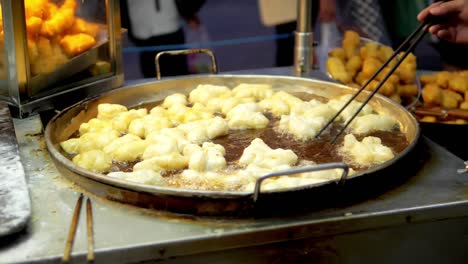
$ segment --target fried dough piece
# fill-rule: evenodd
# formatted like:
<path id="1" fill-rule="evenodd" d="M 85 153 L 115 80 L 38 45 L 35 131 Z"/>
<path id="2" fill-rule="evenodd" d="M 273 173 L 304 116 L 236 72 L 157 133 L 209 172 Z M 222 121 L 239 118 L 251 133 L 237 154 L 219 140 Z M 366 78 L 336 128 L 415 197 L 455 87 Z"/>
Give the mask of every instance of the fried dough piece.
<path id="1" fill-rule="evenodd" d="M 41 18 L 33 16 L 26 19 L 26 26 L 28 35 L 32 37 L 36 37 L 40 32 L 42 25 L 43 21 Z"/>
<path id="2" fill-rule="evenodd" d="M 26 18 L 33 17 L 35 17 L 42 18 L 47 11 L 47 5 L 49 1 L 47 0 L 24 0 L 25 14 Z"/>
<path id="3" fill-rule="evenodd" d="M 425 85 L 431 83 L 435 83 L 436 81 L 436 75 L 432 74 L 431 75 L 427 74 L 428 75 L 421 75 L 420 80 L 423 85 Z"/>
<path id="4" fill-rule="evenodd" d="M 61 34 L 71 27 L 73 25 L 75 18 L 75 13 L 76 5 L 75 0 L 66 0 L 63 4 L 58 10 L 52 17 L 44 22 L 41 29 L 41 34 L 50 37 Z"/>
<path id="5" fill-rule="evenodd" d="M 342 60 L 339 59 L 334 57 L 331 57 L 327 59 L 327 68 L 330 73 L 334 79 L 340 81 L 344 83 L 348 83 L 351 82 L 351 78 L 350 74 L 346 71 L 346 69 L 345 65 Z"/>
<path id="6" fill-rule="evenodd" d="M 99 30 L 99 26 L 95 24 L 91 23 L 88 22 L 81 18 L 76 18 L 73 24 L 69 30 L 68 29 L 68 34 L 72 34 L 71 35 L 80 33 L 84 33 L 89 35 L 93 37 L 95 39 L 98 34 Z"/>
<path id="7" fill-rule="evenodd" d="M 391 96 L 395 93 L 395 85 L 390 82 L 386 81 L 388 82 L 383 83 L 378 92 L 379 93 L 386 96 L 390 97 Z M 376 89 L 380 82 L 376 80 L 372 80 L 366 88 L 366 90 L 372 91 Z"/>
<path id="8" fill-rule="evenodd" d="M 441 105 L 446 108 L 458 108 L 459 103 L 463 101 L 463 99 L 461 95 L 455 92 L 448 90 L 444 90 L 446 89 L 442 90 L 442 98 Z"/>
<path id="9" fill-rule="evenodd" d="M 451 73 L 446 71 L 444 71 L 436 73 L 436 83 L 439 87 L 443 88 L 447 88 L 448 86 L 449 79 L 451 78 Z"/>
<path id="10" fill-rule="evenodd" d="M 368 79 L 379 69 L 382 64 L 379 60 L 374 57 L 368 57 L 364 59 L 363 64 L 362 70 L 363 76 L 367 79 Z"/>
<path id="11" fill-rule="evenodd" d="M 329 52 L 329 56 L 338 58 L 343 61 L 346 61 L 346 53 L 344 49 L 342 48 L 334 48 Z"/>
<path id="12" fill-rule="evenodd" d="M 432 84 L 427 84 L 422 91 L 422 95 L 425 105 L 439 105 L 442 101 L 442 89 L 436 84 L 430 83 Z"/>
<path id="13" fill-rule="evenodd" d="M 467 110 L 468 110 L 468 101 L 465 101 L 461 103 L 459 107 L 462 109 Z"/>
<path id="14" fill-rule="evenodd" d="M 453 75 L 453 78 L 450 78 L 448 82 L 448 89 L 449 89 L 456 92 L 463 93 L 468 90 L 468 85 L 467 81 L 468 81 L 464 76 L 457 75 Z"/>
<path id="15" fill-rule="evenodd" d="M 394 52 L 392 48 L 388 46 L 380 46 L 378 50 L 378 58 L 383 62 L 387 61 L 387 59 L 389 59 L 393 53 Z"/>
<path id="16" fill-rule="evenodd" d="M 347 59 L 351 59 L 354 55 L 355 57 L 356 50 L 360 43 L 360 37 L 356 32 L 347 30 L 349 31 L 345 31 L 343 42 L 342 40 L 342 45 L 345 52 L 346 56 Z"/>
<path id="17" fill-rule="evenodd" d="M 353 55 L 346 63 L 346 69 L 351 76 L 355 76 L 356 74 L 360 69 L 362 65 L 362 60 L 359 55 Z"/>
<path id="18" fill-rule="evenodd" d="M 60 44 L 63 49 L 67 55 L 72 56 L 78 55 L 79 54 L 89 49 L 94 46 L 96 42 L 94 38 L 91 36 L 87 34 L 83 33 L 79 33 L 79 34 L 70 35 L 66 35 L 65 37 L 61 39 Z"/>
<path id="19" fill-rule="evenodd" d="M 397 94 L 404 97 L 409 97 L 416 96 L 418 93 L 418 89 L 417 85 L 413 84 L 409 84 L 407 85 L 398 85 L 397 88 Z"/>

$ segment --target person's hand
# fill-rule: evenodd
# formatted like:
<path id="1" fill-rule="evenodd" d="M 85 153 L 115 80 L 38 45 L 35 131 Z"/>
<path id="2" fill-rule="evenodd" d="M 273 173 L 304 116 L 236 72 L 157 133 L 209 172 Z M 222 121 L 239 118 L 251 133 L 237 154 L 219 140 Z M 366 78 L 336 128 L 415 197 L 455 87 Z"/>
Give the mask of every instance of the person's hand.
<path id="1" fill-rule="evenodd" d="M 319 9 L 318 20 L 321 22 L 331 22 L 335 21 L 336 17 L 336 0 L 320 0 Z"/>
<path id="2" fill-rule="evenodd" d="M 440 18 L 443 23 L 432 25 L 429 29 L 430 32 L 441 39 L 457 43 L 468 44 L 468 0 L 451 0 L 453 1 L 441 2 L 437 2 L 431 5 L 419 13 L 417 17 L 419 21 L 423 21 L 430 15 Z"/>

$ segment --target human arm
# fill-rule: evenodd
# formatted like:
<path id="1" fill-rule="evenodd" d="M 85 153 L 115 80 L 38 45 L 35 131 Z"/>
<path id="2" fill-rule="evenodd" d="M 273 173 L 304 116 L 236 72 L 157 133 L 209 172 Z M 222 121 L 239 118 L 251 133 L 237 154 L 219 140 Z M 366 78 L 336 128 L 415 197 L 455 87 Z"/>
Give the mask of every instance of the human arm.
<path id="1" fill-rule="evenodd" d="M 336 17 L 336 0 L 320 0 L 319 9 L 319 13 L 318 18 L 320 22 L 331 22 L 335 21 Z"/>

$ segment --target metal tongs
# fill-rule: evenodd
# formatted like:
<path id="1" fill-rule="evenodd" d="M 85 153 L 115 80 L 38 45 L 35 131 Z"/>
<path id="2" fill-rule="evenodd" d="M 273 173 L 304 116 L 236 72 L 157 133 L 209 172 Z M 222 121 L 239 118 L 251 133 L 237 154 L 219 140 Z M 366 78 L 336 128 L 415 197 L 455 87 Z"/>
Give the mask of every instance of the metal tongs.
<path id="1" fill-rule="evenodd" d="M 336 141 L 345 130 L 359 113 L 379 90 L 383 85 L 387 79 L 391 76 L 406 57 L 414 50 L 417 45 L 423 38 L 432 24 L 437 24 L 436 17 L 430 16 L 424 21 L 418 27 L 397 49 L 391 56 L 362 86 L 344 105 L 327 123 L 318 133 L 317 136 L 318 137 L 329 127 L 350 103 L 368 86 L 370 82 L 376 78 L 379 74 L 405 47 L 409 46 L 401 57 L 397 61 L 396 63 L 379 83 L 375 89 L 371 93 L 361 105 L 358 109 L 349 120 L 347 120 L 343 127 L 339 131 L 332 140 L 333 145 Z M 450 1 L 451 0 L 446 0 L 442 2 Z"/>

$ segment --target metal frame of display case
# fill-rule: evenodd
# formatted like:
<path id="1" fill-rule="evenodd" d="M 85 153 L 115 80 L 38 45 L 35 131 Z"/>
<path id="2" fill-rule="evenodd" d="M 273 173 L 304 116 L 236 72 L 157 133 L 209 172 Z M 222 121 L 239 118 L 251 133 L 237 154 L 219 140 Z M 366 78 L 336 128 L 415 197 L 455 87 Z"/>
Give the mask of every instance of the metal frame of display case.
<path id="1" fill-rule="evenodd" d="M 25 117 L 38 112 L 52 109 L 56 109 L 58 104 L 64 104 L 64 100 L 69 105 L 76 101 L 102 93 L 108 90 L 122 86 L 124 81 L 122 65 L 122 40 L 120 16 L 120 8 L 119 1 L 115 0 L 105 0 L 106 12 L 106 18 L 108 54 L 111 67 L 110 73 L 104 74 L 98 77 L 75 81 L 69 84 L 55 87 L 52 85 L 40 91 L 35 91 L 31 84 L 32 78 L 29 65 L 24 1 L 6 0 L 1 0 L 3 18 L 5 54 L 7 77 L 3 84 L 0 84 L 0 100 L 4 100 L 13 106 L 14 115 L 21 117 Z"/>

